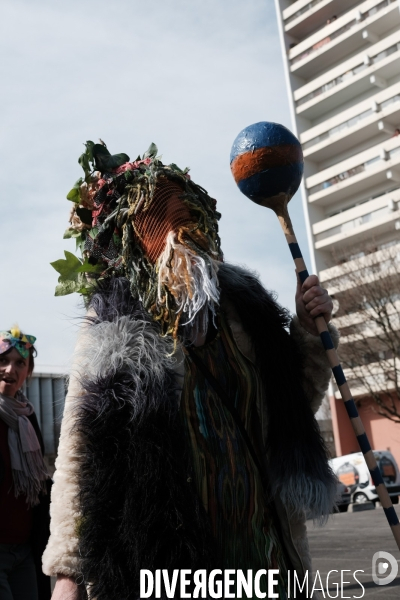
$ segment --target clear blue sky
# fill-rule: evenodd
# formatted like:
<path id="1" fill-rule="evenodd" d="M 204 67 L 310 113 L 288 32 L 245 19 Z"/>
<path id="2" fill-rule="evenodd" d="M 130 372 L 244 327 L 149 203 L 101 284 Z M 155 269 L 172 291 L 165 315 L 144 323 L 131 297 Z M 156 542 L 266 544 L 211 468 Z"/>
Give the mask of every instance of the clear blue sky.
<path id="1" fill-rule="evenodd" d="M 182 167 L 190 166 L 192 178 L 216 198 L 222 215 L 221 236 L 226 260 L 258 270 L 265 285 L 278 293 L 281 303 L 294 309 L 295 270 L 275 214 L 252 203 L 238 192 L 229 169 L 230 146 L 240 129 L 260 120 L 276 121 L 291 127 L 273 0 L 189 0 L 156 0 L 149 2 L 134 0 L 67 0 L 6 0 L 2 5 L 1 126 L 1 251 L 2 291 L 0 303 L 0 329 L 7 329 L 16 321 L 28 333 L 38 336 L 38 365 L 68 365 L 83 305 L 77 295 L 54 298 L 57 274 L 48 263 L 62 257 L 64 249 L 74 251 L 73 241 L 61 239 L 68 224 L 69 203 L 64 197 L 81 173 L 77 160 L 85 140 L 103 138 L 112 153 L 124 152 L 134 157 L 144 152 L 152 141 L 156 143 L 165 163 L 174 162 Z M 307 255 L 305 228 L 300 199 L 298 194 L 291 202 L 291 215 L 303 252 Z"/>

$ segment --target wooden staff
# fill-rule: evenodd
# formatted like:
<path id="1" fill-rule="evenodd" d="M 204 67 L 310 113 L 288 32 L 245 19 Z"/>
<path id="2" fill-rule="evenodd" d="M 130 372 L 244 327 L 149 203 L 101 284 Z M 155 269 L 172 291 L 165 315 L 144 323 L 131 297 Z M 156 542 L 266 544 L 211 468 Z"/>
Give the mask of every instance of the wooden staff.
<path id="1" fill-rule="evenodd" d="M 342 398 L 360 447 L 367 465 L 378 496 L 397 545 L 400 551 L 400 525 L 398 517 L 394 508 L 372 450 L 355 402 L 353 398 L 325 320 L 322 314 L 315 318 L 315 323 L 328 358 L 331 369 Z M 273 210 L 277 215 L 293 258 L 300 281 L 303 283 L 309 274 L 295 235 L 287 207 L 288 200 L 280 201 L 272 200 L 264 205 Z"/>
<path id="2" fill-rule="evenodd" d="M 257 204 L 272 209 L 278 217 L 290 249 L 300 280 L 302 284 L 309 275 L 293 229 L 287 206 L 290 200 L 297 190 L 302 178 L 304 165 L 301 146 L 297 138 L 286 128 L 280 124 L 268 122 L 260 122 L 249 126 L 240 132 L 233 143 L 230 160 L 232 173 L 239 188 L 247 197 Z M 380 501 L 398 547 L 400 551 L 400 524 L 372 450 L 358 411 L 347 382 L 324 317 L 320 315 L 314 319 L 331 368 L 361 450 L 363 454 Z"/>

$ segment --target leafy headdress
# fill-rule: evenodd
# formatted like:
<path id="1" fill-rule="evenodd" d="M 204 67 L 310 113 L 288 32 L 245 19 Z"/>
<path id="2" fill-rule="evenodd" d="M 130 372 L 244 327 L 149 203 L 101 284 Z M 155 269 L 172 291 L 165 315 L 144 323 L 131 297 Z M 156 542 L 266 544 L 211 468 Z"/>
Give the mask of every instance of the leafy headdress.
<path id="1" fill-rule="evenodd" d="M 124 277 L 129 280 L 132 295 L 140 300 L 153 317 L 161 322 L 163 333 L 176 336 L 179 324 L 196 324 L 196 329 L 206 329 L 209 309 L 213 312 L 219 298 L 217 275 L 217 261 L 221 259 L 220 240 L 218 234 L 218 222 L 220 215 L 216 210 L 216 201 L 209 196 L 205 190 L 191 181 L 188 169 L 182 170 L 174 164 L 164 166 L 157 154 L 157 148 L 153 143 L 144 155 L 131 162 L 126 154 L 111 155 L 104 143 L 96 144 L 88 140 L 85 151 L 78 160 L 85 174 L 77 181 L 66 197 L 72 202 L 70 225 L 63 238 L 75 238 L 77 249 L 81 251 L 82 259 L 65 250 L 65 258 L 51 263 L 60 274 L 55 294 L 62 295 L 78 292 L 88 297 L 94 292 L 98 281 L 113 277 Z"/>

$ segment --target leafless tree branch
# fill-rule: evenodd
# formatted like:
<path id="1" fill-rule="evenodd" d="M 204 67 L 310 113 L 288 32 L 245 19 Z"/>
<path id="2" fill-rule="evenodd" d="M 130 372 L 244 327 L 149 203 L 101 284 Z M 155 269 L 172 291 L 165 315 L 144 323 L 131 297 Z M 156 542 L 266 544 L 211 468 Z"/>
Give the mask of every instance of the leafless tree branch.
<path id="1" fill-rule="evenodd" d="M 335 317 L 341 331 L 342 339 L 340 354 L 343 365 L 349 370 L 349 384 L 360 391 L 360 395 L 372 399 L 377 413 L 400 425 L 400 258 L 397 244 L 380 251 L 378 261 L 376 251 L 353 259 L 343 275 L 335 281 L 334 286 L 336 290 L 337 309 Z M 335 256 L 335 262 L 340 264 L 346 262 Z"/>

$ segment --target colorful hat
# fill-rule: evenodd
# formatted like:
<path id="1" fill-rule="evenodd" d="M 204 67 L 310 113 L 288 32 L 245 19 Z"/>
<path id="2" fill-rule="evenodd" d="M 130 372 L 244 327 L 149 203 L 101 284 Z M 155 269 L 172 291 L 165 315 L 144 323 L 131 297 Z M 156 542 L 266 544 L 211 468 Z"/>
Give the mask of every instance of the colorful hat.
<path id="1" fill-rule="evenodd" d="M 37 338 L 31 335 L 22 334 L 20 331 L 18 326 L 16 326 L 7 331 L 0 331 L 0 354 L 4 353 L 13 347 L 18 351 L 23 358 L 28 358 L 29 354 L 29 349 L 32 347 Z"/>

